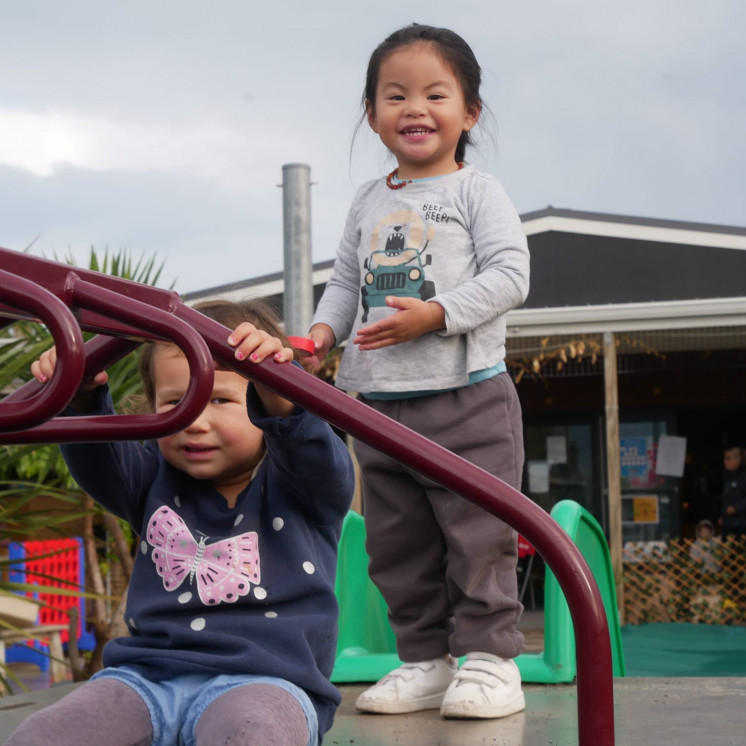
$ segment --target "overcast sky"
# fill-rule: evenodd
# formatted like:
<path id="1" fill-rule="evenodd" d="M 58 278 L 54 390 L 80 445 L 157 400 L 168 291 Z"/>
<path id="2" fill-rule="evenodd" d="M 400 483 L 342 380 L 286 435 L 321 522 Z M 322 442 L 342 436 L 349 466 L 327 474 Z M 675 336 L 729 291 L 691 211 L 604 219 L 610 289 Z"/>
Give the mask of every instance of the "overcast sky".
<path id="1" fill-rule="evenodd" d="M 183 293 L 246 280 L 283 269 L 282 164 L 304 162 L 312 167 L 313 261 L 333 259 L 349 203 L 358 185 L 393 168 L 379 140 L 362 129 L 351 152 L 367 60 L 374 47 L 394 29 L 414 21 L 453 28 L 470 43 L 483 69 L 483 97 L 492 112 L 467 159 L 500 178 L 521 214 L 552 206 L 578 210 L 746 227 L 746 43 L 746 4 L 741 0 L 578 0 L 521 2 L 497 0 L 318 0 L 126 0 L 0 0 L 0 246 L 48 256 L 72 253 L 84 263 L 90 247 L 157 256 L 166 262 L 163 277 Z"/>

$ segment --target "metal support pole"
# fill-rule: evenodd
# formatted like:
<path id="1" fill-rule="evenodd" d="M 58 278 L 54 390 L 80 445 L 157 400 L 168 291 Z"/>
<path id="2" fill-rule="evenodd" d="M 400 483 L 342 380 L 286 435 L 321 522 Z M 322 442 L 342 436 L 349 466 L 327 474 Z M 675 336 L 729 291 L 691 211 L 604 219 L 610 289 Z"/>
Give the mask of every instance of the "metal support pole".
<path id="1" fill-rule="evenodd" d="M 284 296 L 283 311 L 285 330 L 288 335 L 305 336 L 310 326 L 313 314 L 313 290 L 311 234 L 310 181 L 310 166 L 303 164 L 286 164 L 282 166 L 284 253 Z"/>

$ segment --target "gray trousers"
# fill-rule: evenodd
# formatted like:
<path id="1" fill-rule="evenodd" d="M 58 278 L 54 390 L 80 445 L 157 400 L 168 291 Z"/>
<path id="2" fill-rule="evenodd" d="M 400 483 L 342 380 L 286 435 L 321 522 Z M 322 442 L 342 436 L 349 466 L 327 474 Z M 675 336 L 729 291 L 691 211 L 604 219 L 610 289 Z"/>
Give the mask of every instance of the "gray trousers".
<path id="1" fill-rule="evenodd" d="M 517 533 L 500 519 L 358 440 L 354 445 L 361 469 L 370 576 L 386 600 L 400 658 L 409 663 L 450 654 L 459 657 L 469 652 L 482 651 L 512 659 L 523 650 L 523 637 L 516 627 L 523 608 L 517 599 Z M 459 455 L 519 489 L 524 458 L 521 410 L 514 384 L 508 374 L 500 374 L 485 381 L 455 390 L 417 398 L 386 401 L 362 400 L 370 406 Z"/>

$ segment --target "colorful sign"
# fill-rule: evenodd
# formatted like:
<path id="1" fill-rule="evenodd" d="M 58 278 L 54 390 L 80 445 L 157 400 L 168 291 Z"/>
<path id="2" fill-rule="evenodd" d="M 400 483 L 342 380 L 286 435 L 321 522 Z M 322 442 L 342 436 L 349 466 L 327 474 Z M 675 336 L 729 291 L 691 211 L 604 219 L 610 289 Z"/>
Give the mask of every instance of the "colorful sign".
<path id="1" fill-rule="evenodd" d="M 624 479 L 647 479 L 649 467 L 647 449 L 647 438 L 622 438 L 620 441 L 620 455 L 621 477 Z"/>

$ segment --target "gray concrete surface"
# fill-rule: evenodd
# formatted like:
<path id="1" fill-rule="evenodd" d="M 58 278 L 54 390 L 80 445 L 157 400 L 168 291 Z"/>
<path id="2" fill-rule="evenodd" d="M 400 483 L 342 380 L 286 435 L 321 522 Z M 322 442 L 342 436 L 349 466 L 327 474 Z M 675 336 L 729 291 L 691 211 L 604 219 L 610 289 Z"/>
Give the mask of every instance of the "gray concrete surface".
<path id="1" fill-rule="evenodd" d="M 577 703 L 575 685 L 552 686 L 524 685 L 527 699 L 527 711 L 495 722 L 444 720 L 434 711 L 395 716 L 364 715 L 354 712 L 354 701 L 363 686 L 342 686 L 343 701 L 334 726 L 325 739 L 324 746 L 568 746 L 577 743 Z M 616 744 L 620 746 L 741 746 L 746 742 L 746 678 L 617 678 L 614 683 Z M 4 743 L 20 722 L 32 712 L 55 701 L 75 685 L 65 684 L 0 699 L 0 743 Z"/>

